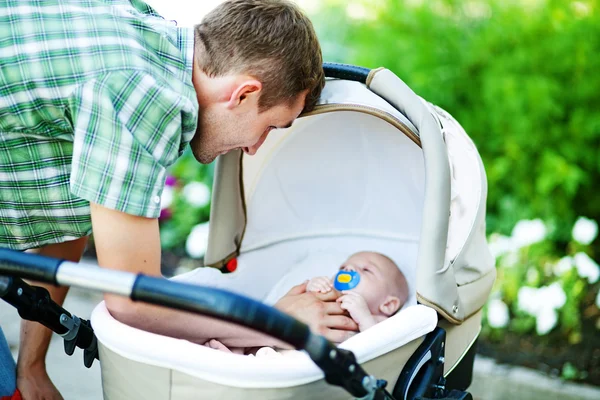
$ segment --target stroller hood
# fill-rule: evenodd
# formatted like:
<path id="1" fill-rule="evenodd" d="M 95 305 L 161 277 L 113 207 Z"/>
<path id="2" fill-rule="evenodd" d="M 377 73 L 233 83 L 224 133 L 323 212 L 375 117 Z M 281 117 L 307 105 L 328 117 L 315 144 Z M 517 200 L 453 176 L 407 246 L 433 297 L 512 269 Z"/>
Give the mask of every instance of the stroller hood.
<path id="1" fill-rule="evenodd" d="M 365 83 L 339 79 L 328 79 L 319 103 L 314 110 L 301 116 L 291 128 L 272 132 L 256 155 L 251 157 L 237 151 L 219 157 L 217 161 L 210 220 L 220 222 L 211 224 L 205 264 L 220 268 L 238 255 L 290 240 L 346 236 L 396 240 L 399 244 L 414 243 L 414 255 L 407 254 L 407 259 L 417 259 L 408 269 L 416 274 L 416 292 L 419 301 L 435 309 L 451 323 L 460 323 L 484 306 L 495 277 L 494 261 L 488 249 L 485 237 L 485 203 L 487 191 L 485 172 L 475 146 L 455 119 L 443 110 L 419 98 L 401 80 L 387 69 L 371 70 Z"/>

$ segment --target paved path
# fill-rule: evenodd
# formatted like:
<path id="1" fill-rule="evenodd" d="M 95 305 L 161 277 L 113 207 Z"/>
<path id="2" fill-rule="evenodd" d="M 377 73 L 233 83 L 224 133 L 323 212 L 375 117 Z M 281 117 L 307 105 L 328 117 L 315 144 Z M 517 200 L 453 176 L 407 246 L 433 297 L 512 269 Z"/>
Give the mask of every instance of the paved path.
<path id="1" fill-rule="evenodd" d="M 484 400 L 525 399 L 529 400 L 572 399 L 600 399 L 600 388 L 563 382 L 558 379 L 553 379 L 530 369 L 498 365 L 489 359 L 478 357 L 475 362 L 474 381 L 470 389 L 476 400 Z M 47 360 L 47 368 L 51 378 L 66 400 L 102 400 L 100 369 L 97 361 L 89 370 L 83 366 L 81 349 L 77 349 L 71 358 L 64 353 L 62 340 L 57 334 L 53 336 Z M 77 315 L 87 319 L 95 305 L 101 300 L 101 296 L 77 289 L 71 289 L 64 308 Z M 15 357 L 18 350 L 18 342 L 20 318 L 13 307 L 0 300 L 0 322 Z"/>

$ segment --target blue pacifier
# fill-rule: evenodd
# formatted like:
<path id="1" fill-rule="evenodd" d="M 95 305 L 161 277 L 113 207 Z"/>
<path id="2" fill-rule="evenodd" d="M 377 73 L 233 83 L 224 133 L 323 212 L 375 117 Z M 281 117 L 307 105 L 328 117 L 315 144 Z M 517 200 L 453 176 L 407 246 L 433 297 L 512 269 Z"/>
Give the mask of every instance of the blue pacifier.
<path id="1" fill-rule="evenodd" d="M 340 270 L 336 275 L 334 279 L 334 288 L 339 291 L 349 290 L 356 287 L 360 281 L 360 275 L 355 271 L 348 271 Z"/>

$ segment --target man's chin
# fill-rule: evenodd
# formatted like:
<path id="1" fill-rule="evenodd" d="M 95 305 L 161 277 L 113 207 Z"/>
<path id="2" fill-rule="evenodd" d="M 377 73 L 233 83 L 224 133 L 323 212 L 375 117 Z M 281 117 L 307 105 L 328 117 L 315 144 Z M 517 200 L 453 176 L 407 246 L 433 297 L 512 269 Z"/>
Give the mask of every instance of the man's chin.
<path id="1" fill-rule="evenodd" d="M 200 163 L 205 164 L 209 164 L 213 162 L 216 158 L 218 156 L 214 155 L 210 156 L 206 155 L 202 155 L 198 156 L 195 156 L 196 160 Z"/>
<path id="2" fill-rule="evenodd" d="M 205 164 L 209 164 L 213 162 L 219 154 L 209 154 L 202 152 L 197 152 L 192 146 L 192 153 L 197 161 L 200 163 Z"/>

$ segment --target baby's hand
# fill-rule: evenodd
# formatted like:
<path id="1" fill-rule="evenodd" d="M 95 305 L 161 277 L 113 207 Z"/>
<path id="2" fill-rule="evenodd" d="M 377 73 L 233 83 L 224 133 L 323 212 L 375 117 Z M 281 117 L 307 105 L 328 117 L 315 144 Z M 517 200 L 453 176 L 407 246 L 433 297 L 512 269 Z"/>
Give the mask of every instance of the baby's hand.
<path id="1" fill-rule="evenodd" d="M 232 352 L 229 348 L 219 341 L 215 339 L 211 339 L 204 344 L 206 346 L 213 349 L 222 351 L 230 353 Z"/>
<path id="2" fill-rule="evenodd" d="M 358 293 L 351 291 L 342 291 L 343 295 L 336 300 L 340 305 L 341 308 L 348 311 L 350 315 L 359 326 L 361 332 L 376 324 L 375 318 L 372 315 L 365 299 Z"/>
<path id="3" fill-rule="evenodd" d="M 307 285 L 307 292 L 314 292 L 327 293 L 332 290 L 333 284 L 330 278 L 322 276 L 324 277 L 317 277 L 310 279 Z"/>

